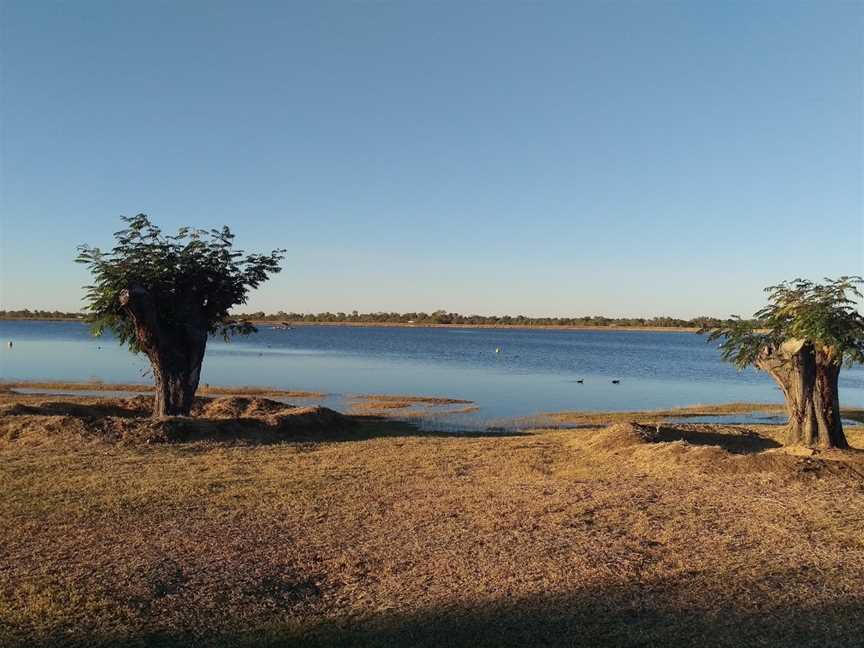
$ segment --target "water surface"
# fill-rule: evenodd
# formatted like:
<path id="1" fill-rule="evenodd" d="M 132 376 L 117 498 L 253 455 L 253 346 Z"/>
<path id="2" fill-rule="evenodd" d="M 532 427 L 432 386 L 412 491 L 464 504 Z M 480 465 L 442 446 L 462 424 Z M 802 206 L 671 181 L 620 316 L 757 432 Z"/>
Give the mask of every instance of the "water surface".
<path id="1" fill-rule="evenodd" d="M 327 392 L 330 402 L 349 395 L 374 393 L 453 397 L 474 400 L 481 409 L 475 419 L 491 420 L 561 410 L 638 410 L 739 401 L 782 403 L 782 396 L 770 378 L 754 370 L 739 371 L 720 360 L 717 350 L 697 334 L 670 332 L 469 329 L 457 328 L 392 328 L 324 326 L 300 326 L 284 331 L 264 326 L 255 334 L 226 343 L 219 339 L 210 340 L 203 367 L 202 383 L 224 386 L 261 386 Z M 0 378 L 8 380 L 87 381 L 149 383 L 151 378 L 146 357 L 133 355 L 109 335 L 95 339 L 80 322 L 0 321 Z M 841 400 L 844 406 L 864 406 L 864 369 L 855 368 L 841 372 Z"/>

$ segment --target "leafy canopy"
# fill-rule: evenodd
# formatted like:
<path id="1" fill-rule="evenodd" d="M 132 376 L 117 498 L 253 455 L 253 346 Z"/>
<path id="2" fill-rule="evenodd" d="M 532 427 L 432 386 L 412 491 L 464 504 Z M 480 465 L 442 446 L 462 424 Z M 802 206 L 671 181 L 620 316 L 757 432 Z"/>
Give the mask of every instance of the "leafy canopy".
<path id="1" fill-rule="evenodd" d="M 857 304 L 863 298 L 859 287 L 864 281 L 860 276 L 843 276 L 836 279 L 825 278 L 825 283 L 820 284 L 802 279 L 797 279 L 766 288 L 769 304 L 754 314 L 753 320 L 743 320 L 736 316 L 721 325 L 702 329 L 699 333 L 709 333 L 708 341 L 721 340 L 719 347 L 723 358 L 741 368 L 755 364 L 764 351 L 776 349 L 785 341 L 794 339 L 807 341 L 834 363 L 848 365 L 864 362 L 864 319 L 857 309 Z"/>
<path id="2" fill-rule="evenodd" d="M 132 217 L 121 217 L 128 227 L 115 233 L 115 246 L 108 252 L 86 245 L 79 246 L 76 262 L 88 265 L 94 277 L 94 283 L 86 287 L 87 312 L 94 334 L 101 335 L 106 328 L 115 331 L 121 342 L 137 353 L 141 351 L 130 316 L 120 303 L 120 293 L 136 285 L 149 293 L 156 307 L 157 321 L 164 330 L 178 330 L 190 326 L 204 328 L 209 335 L 221 334 L 226 340 L 233 334 L 246 334 L 256 331 L 250 323 L 232 321 L 228 313 L 230 307 L 246 303 L 248 291 L 257 287 L 272 274 L 280 272 L 285 250 L 275 250 L 268 255 L 249 254 L 233 249 L 234 236 L 228 228 L 205 230 L 182 227 L 175 236 L 166 235 L 142 213 Z"/>

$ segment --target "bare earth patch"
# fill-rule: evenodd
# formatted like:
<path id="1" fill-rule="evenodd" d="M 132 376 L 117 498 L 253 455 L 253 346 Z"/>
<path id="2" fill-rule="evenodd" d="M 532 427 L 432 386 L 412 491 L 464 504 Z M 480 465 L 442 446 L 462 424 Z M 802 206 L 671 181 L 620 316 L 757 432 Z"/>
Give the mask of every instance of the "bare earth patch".
<path id="1" fill-rule="evenodd" d="M 286 405 L 255 398 L 201 400 L 186 423 L 198 429 L 156 444 L 150 438 L 100 432 L 105 425 L 147 426 L 147 399 L 36 398 L 4 394 L 0 402 L 0 646 L 235 646 L 239 645 L 484 646 L 859 646 L 864 624 L 864 432 L 850 429 L 853 452 L 800 452 L 780 447 L 767 427 L 608 421 L 604 427 L 492 436 L 425 435 L 401 423 L 339 416 L 314 428 L 291 426 Z"/>

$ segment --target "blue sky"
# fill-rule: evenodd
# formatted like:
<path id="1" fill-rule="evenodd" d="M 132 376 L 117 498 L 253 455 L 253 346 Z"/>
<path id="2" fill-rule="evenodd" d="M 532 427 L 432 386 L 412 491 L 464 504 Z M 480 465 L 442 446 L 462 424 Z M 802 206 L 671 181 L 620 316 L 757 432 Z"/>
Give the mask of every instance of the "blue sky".
<path id="1" fill-rule="evenodd" d="M 559 3 L 399 2 L 42 2 L 2 1 L 0 293 L 1 307 L 79 309 L 87 271 L 72 262 L 78 242 L 107 246 L 121 214 L 148 213 L 164 227 L 231 225 L 245 249 L 288 248 L 284 272 L 251 296 L 248 310 L 451 310 L 483 313 L 649 315 L 748 314 L 761 304 L 761 287 L 787 278 L 864 273 L 864 107 L 864 5 L 858 2 L 566 2 Z"/>

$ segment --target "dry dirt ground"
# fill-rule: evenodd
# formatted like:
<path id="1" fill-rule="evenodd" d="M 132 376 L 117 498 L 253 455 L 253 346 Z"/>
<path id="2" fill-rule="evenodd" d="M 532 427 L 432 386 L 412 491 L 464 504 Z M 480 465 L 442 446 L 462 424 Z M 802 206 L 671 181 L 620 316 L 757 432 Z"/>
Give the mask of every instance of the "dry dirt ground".
<path id="1" fill-rule="evenodd" d="M 159 424 L 147 419 L 148 398 L 108 399 L 14 395 L 0 393 L 0 635 L 1 646 L 331 646 L 862 646 L 864 634 L 864 432 L 852 427 L 848 434 L 857 451 L 797 453 L 779 447 L 774 428 L 696 425 L 590 415 L 581 429 L 504 435 L 436 435 L 375 417 L 347 417 L 321 408 L 294 408 L 253 396 L 200 399 L 191 419 Z"/>

